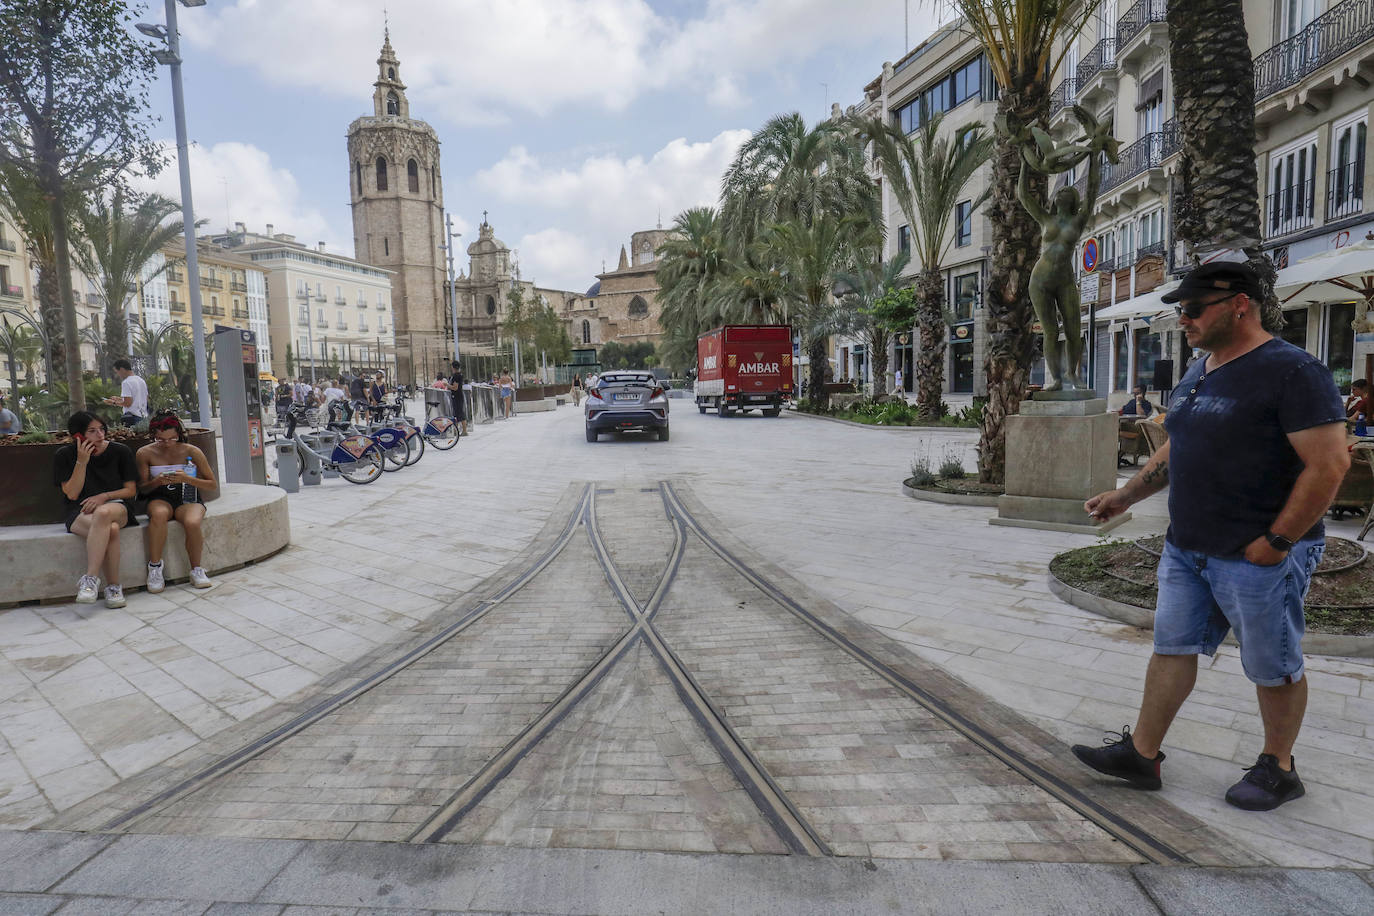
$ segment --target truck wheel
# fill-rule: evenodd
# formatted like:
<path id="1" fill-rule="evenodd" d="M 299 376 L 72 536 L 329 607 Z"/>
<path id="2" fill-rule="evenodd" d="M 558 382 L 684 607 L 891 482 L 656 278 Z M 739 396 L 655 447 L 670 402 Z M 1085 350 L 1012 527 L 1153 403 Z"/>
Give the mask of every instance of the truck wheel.
<path id="1" fill-rule="evenodd" d="M 777 406 L 762 410 L 763 414 L 768 417 L 778 417 L 781 412 L 781 408 Z"/>
<path id="2" fill-rule="evenodd" d="M 704 415 L 707 411 L 706 405 L 702 403 L 698 403 L 698 409 L 700 414 Z"/>
<path id="3" fill-rule="evenodd" d="M 599 433 L 592 428 L 588 427 L 586 430 L 586 441 L 593 443 L 599 441 Z"/>
<path id="4" fill-rule="evenodd" d="M 665 425 L 657 430 L 657 435 L 658 441 L 662 442 L 669 441 L 669 427 Z"/>
<path id="5" fill-rule="evenodd" d="M 723 397 L 717 403 L 716 407 L 718 416 L 722 418 L 728 417 L 730 412 L 726 402 Z"/>

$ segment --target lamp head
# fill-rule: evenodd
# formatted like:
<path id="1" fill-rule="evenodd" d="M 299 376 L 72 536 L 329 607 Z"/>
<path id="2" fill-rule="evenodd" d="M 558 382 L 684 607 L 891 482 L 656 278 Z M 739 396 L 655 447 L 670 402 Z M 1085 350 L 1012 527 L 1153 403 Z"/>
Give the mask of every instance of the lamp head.
<path id="1" fill-rule="evenodd" d="M 167 36 L 167 31 L 165 26 L 160 24 L 138 23 L 136 27 L 138 31 L 147 36 L 161 40 L 165 40 Z"/>
<path id="2" fill-rule="evenodd" d="M 170 66 L 180 64 L 181 60 L 178 56 L 169 50 L 158 50 L 153 53 L 154 59 L 160 64 Z"/>
<path id="3" fill-rule="evenodd" d="M 182 5 L 188 8 L 200 7 L 206 5 L 206 0 L 178 0 Z"/>

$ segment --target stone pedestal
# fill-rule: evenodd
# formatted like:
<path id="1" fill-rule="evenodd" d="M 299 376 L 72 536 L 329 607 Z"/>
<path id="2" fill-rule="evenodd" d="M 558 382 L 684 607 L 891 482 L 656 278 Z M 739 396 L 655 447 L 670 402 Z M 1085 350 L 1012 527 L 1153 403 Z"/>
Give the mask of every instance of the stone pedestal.
<path id="1" fill-rule="evenodd" d="M 1023 402 L 1019 415 L 1007 417 L 1005 494 L 998 500 L 998 515 L 990 520 L 990 524 L 1100 535 L 1131 518 L 1129 512 L 1105 522 L 1096 522 L 1083 511 L 1083 502 L 1098 493 L 1117 487 L 1118 417 L 1106 412 L 1106 400 L 1099 398 L 1071 400 L 1039 399 Z"/>

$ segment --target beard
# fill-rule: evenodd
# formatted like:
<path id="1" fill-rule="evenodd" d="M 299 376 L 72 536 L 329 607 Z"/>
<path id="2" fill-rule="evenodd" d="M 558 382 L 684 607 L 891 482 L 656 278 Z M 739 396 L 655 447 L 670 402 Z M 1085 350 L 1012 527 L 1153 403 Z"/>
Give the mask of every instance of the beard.
<path id="1" fill-rule="evenodd" d="M 1236 331 L 1237 317 L 1234 311 L 1227 310 L 1206 329 L 1194 328 L 1195 336 L 1189 336 L 1188 342 L 1192 346 L 1210 352 L 1226 345 L 1234 338 Z"/>

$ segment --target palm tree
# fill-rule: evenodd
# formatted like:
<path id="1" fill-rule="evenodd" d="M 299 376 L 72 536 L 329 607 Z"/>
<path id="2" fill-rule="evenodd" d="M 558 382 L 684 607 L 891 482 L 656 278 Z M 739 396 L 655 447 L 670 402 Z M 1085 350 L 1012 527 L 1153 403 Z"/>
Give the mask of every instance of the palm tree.
<path id="1" fill-rule="evenodd" d="M 124 190 L 116 187 L 108 203 L 99 197 L 75 214 L 86 243 L 74 248 L 74 258 L 82 272 L 98 281 L 105 303 L 104 358 L 99 364 L 101 375 L 109 377 L 112 361 L 128 349 L 127 305 L 136 295 L 141 283 L 167 268 L 168 261 L 146 279 L 142 274 L 144 267 L 166 245 L 182 234 L 183 223 L 180 219 L 165 221 L 180 209 L 180 204 L 162 195 L 151 194 L 135 200 L 130 210 Z"/>
<path id="2" fill-rule="evenodd" d="M 24 325 L 12 326 L 8 316 L 4 316 L 0 323 L 0 349 L 5 355 L 8 365 L 11 398 L 18 392 L 18 367 L 21 363 L 25 366 L 28 381 L 32 382 L 32 366 L 41 352 L 41 342 L 35 330 Z"/>
<path id="3" fill-rule="evenodd" d="M 904 286 L 903 274 L 910 260 L 907 252 L 902 252 L 887 261 L 870 261 L 860 269 L 838 272 L 835 277 L 835 287 L 848 290 L 841 295 L 840 303 L 844 308 L 836 310 L 832 332 L 857 337 L 863 342 L 873 361 L 873 395 L 875 399 L 885 395 L 888 364 L 888 350 L 894 330 L 874 312 L 874 307 L 883 296 Z"/>
<path id="4" fill-rule="evenodd" d="M 1174 95 L 1181 142 L 1178 195 L 1174 215 L 1175 232 L 1194 266 L 1209 249 L 1225 247 L 1242 249 L 1262 279 L 1265 291 L 1264 326 L 1274 332 L 1282 326 L 1282 312 L 1272 291 L 1276 270 L 1261 248 L 1261 216 L 1255 148 L 1254 68 L 1249 52 L 1242 0 L 1171 0 L 1167 14 Z M 1234 49 L 1235 53 L 1218 53 L 1218 49 Z"/>
<path id="5" fill-rule="evenodd" d="M 950 230 L 955 208 L 968 182 L 991 156 L 994 142 L 978 125 L 963 126 L 950 138 L 940 137 L 941 115 L 928 118 L 912 137 L 907 137 L 899 126 L 875 119 L 857 125 L 862 135 L 872 141 L 893 194 L 910 227 L 913 258 L 921 266 L 917 281 L 917 318 L 921 344 L 916 368 L 918 407 L 925 416 L 937 416 L 942 399 L 947 338 L 942 262 L 954 238 Z M 988 198 L 988 190 L 971 202 L 971 211 L 980 208 Z"/>
<path id="6" fill-rule="evenodd" d="M 1021 159 L 1015 138 L 1029 125 L 1047 122 L 1051 89 L 1069 43 L 1101 4 L 1102 0 L 953 0 L 954 5 L 983 47 L 987 63 L 998 86 L 998 133 L 993 153 L 990 194 L 986 212 L 992 231 L 992 250 L 989 277 L 984 298 L 988 335 L 986 370 L 988 397 L 979 444 L 980 481 L 1001 484 L 1005 474 L 1005 419 L 1019 411 L 1026 389 L 1034 348 L 1028 278 L 1040 248 L 1040 228 L 1016 198 Z M 1038 180 L 1033 192 L 1044 198 L 1046 181 Z"/>
<path id="7" fill-rule="evenodd" d="M 0 164 L 0 204 L 20 228 L 31 262 L 37 269 L 37 292 L 40 320 L 49 345 L 45 352 L 45 370 L 49 386 L 66 376 L 66 351 L 60 288 L 58 281 L 56 247 L 50 224 L 50 207 L 29 175 L 11 166 Z M 66 212 L 71 212 L 72 205 L 69 201 Z"/>
<path id="8" fill-rule="evenodd" d="M 723 273 L 730 270 L 724 234 L 717 211 L 710 207 L 695 207 L 678 214 L 672 228 L 657 252 L 660 263 L 655 275 L 659 286 L 660 325 L 664 333 L 662 348 L 665 359 L 672 365 L 683 366 L 695 363 L 697 337 L 714 326 L 711 308 L 713 288 Z"/>

